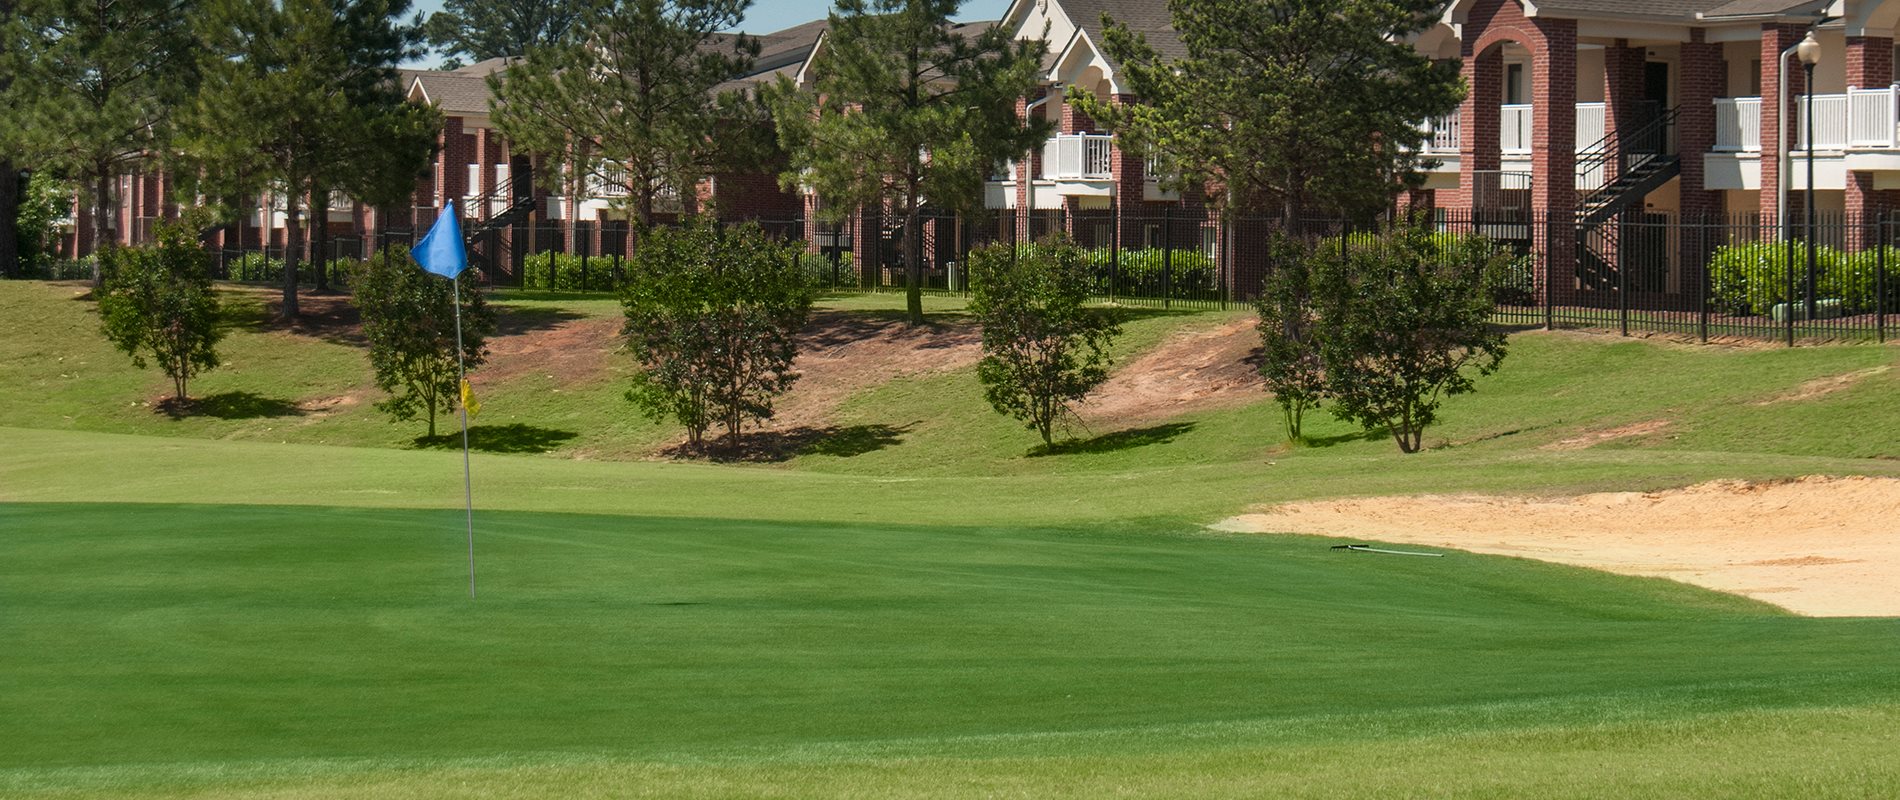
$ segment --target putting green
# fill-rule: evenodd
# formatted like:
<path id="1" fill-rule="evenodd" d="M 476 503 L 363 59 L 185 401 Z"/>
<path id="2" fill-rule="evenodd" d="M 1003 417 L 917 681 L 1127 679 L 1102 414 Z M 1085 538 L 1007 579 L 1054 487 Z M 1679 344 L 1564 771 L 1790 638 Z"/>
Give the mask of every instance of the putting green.
<path id="1" fill-rule="evenodd" d="M 815 757 L 834 767 L 785 766 L 802 780 L 868 759 L 915 770 L 919 759 L 1055 759 L 963 769 L 1002 777 L 1027 768 L 1032 792 L 1075 790 L 1059 778 L 1069 759 L 1118 759 L 1165 773 L 1237 748 L 1319 748 L 1336 760 L 1366 746 L 1448 747 L 1454 758 L 1520 740 L 1522 731 L 1636 725 L 1624 744 L 1721 715 L 1813 715 L 1848 701 L 1862 709 L 1837 728 L 1888 724 L 1900 695 L 1900 622 L 1793 618 L 1756 603 L 1674 584 L 1476 555 L 1424 560 L 1332 552 L 1318 539 L 1213 535 L 1193 530 L 1018 529 L 824 524 L 488 512 L 480 517 L 481 597 L 467 599 L 460 511 L 235 506 L 14 504 L 0 509 L 0 762 L 0 793 L 226 791 L 287 782 L 326 795 L 394 769 L 423 797 L 446 770 L 497 770 L 517 778 L 554 768 L 566 793 L 589 794 L 601 773 L 559 767 L 604 758 L 622 777 L 688 793 L 744 786 L 760 764 Z"/>

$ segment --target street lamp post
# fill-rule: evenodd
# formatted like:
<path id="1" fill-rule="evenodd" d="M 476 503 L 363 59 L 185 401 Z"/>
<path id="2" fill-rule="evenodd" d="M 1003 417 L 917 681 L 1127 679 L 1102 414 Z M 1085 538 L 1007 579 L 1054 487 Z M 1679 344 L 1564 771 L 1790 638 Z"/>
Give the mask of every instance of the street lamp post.
<path id="1" fill-rule="evenodd" d="M 1815 149 L 1813 101 L 1814 97 L 1814 72 L 1821 55 L 1821 46 L 1811 28 L 1807 35 L 1796 47 L 1796 56 L 1804 66 L 1806 102 L 1806 190 L 1804 201 L 1806 212 L 1806 246 L 1807 264 L 1805 302 L 1806 320 L 1812 323 L 1816 316 L 1816 286 L 1817 258 L 1815 237 L 1817 215 L 1815 189 L 1814 154 Z"/>

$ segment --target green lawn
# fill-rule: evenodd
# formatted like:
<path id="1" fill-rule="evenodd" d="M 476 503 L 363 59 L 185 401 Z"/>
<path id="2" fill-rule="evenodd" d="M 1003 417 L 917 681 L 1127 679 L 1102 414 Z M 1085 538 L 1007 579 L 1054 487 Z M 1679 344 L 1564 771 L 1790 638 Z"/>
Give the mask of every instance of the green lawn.
<path id="1" fill-rule="evenodd" d="M 0 474 L 0 797 L 356 797 L 1259 796 L 1888 796 L 1900 784 L 1900 620 L 1798 618 L 1759 603 L 1672 583 L 1471 554 L 1415 560 L 1331 552 L 1328 539 L 1210 534 L 1204 525 L 1258 502 L 1349 494 L 1657 488 L 1722 477 L 1900 473 L 1900 371 L 1877 372 L 1828 395 L 1771 403 L 1807 381 L 1895 364 L 1888 347 L 1706 348 L 1565 334 L 1518 335 L 1504 370 L 1449 404 L 1427 452 L 1414 456 L 1320 416 L 1310 427 L 1321 446 L 1288 449 L 1262 405 L 1202 413 L 1126 431 L 1093 430 L 1060 455 L 1032 456 L 1035 436 L 985 408 L 969 370 L 877 386 L 845 402 L 839 424 L 894 428 L 888 440 L 748 467 L 623 460 L 669 432 L 631 418 L 614 375 L 580 386 L 523 379 L 485 391 L 486 412 L 528 427 L 576 432 L 544 454 L 475 454 L 480 598 L 467 599 L 459 453 L 420 447 L 364 404 L 332 414 L 170 418 L 136 404 L 163 383 L 98 343 L 71 285 L 0 283 Z M 235 293 L 228 367 L 205 377 L 204 389 L 296 403 L 365 388 L 363 355 L 348 338 L 270 329 L 249 290 Z M 519 318 L 612 317 L 611 299 L 524 295 L 501 300 Z M 1181 329 L 1225 323 L 1236 314 L 1205 312 L 1134 317 L 1124 359 Z M 1540 449 L 1579 432 L 1663 418 L 1662 434 L 1580 450 Z M 836 311 L 888 314 L 901 296 L 828 299 Z"/>

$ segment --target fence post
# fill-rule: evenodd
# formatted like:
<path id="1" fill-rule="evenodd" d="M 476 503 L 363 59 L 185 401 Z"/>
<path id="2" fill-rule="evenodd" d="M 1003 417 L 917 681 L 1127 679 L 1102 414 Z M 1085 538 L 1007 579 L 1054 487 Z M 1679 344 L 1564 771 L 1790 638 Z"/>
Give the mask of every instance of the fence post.
<path id="1" fill-rule="evenodd" d="M 1119 282 L 1119 257 L 1123 244 L 1122 238 L 1123 210 L 1118 197 L 1112 208 L 1113 233 L 1111 243 L 1110 266 L 1107 296 L 1110 302 L 1114 302 Z"/>
<path id="2" fill-rule="evenodd" d="M 1163 257 L 1161 275 L 1161 289 L 1164 310 L 1171 308 L 1172 292 L 1172 260 L 1174 245 L 1172 236 L 1173 228 L 1173 205 L 1164 206 L 1162 233 L 1163 243 Z"/>
<path id="3" fill-rule="evenodd" d="M 1785 317 L 1785 338 L 1787 346 L 1793 347 L 1795 342 L 1794 318 L 1795 276 L 1794 268 L 1795 252 L 1795 242 L 1791 235 L 1790 227 L 1785 221 L 1782 225 L 1781 235 L 1786 243 L 1785 252 L 1785 284 L 1786 292 L 1782 306 Z"/>
<path id="4" fill-rule="evenodd" d="M 1890 215 L 1877 220 L 1876 272 L 1875 277 L 1876 301 L 1876 326 L 1877 342 L 1885 343 L 1885 334 L 1886 288 L 1885 283 L 1886 263 L 1885 256 L 1888 245 Z"/>
<path id="5" fill-rule="evenodd" d="M 1628 269 L 1626 264 L 1614 265 L 1617 273 L 1617 287 L 1619 306 L 1619 325 L 1620 335 L 1625 337 L 1629 336 L 1629 314 Z M 1622 260 L 1629 256 L 1620 245 L 1617 250 L 1617 259 Z"/>
<path id="6" fill-rule="evenodd" d="M 1699 246 L 1696 251 L 1703 262 L 1699 269 L 1698 291 L 1699 321 L 1698 329 L 1700 342 L 1706 344 L 1708 340 L 1709 314 L 1709 300 L 1708 296 L 1710 280 L 1709 273 L 1710 250 L 1708 233 L 1709 221 L 1706 214 L 1701 217 L 1699 229 Z"/>
<path id="7" fill-rule="evenodd" d="M 1550 245 L 1555 239 L 1555 224 L 1550 215 L 1546 214 L 1545 222 L 1546 230 L 1542 255 L 1542 266 L 1541 270 L 1542 284 L 1543 327 L 1547 331 L 1553 330 L 1553 280 L 1551 265 Z M 1533 215 L 1530 219 L 1530 230 L 1534 233 L 1536 221 Z M 1481 212 L 1474 219 L 1482 216 Z"/>

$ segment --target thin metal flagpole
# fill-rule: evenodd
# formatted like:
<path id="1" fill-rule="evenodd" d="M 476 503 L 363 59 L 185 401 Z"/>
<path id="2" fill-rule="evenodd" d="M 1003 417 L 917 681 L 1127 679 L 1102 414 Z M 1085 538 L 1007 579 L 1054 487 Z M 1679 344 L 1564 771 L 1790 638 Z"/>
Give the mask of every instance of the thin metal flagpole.
<path id="1" fill-rule="evenodd" d="M 452 280 L 456 334 L 456 352 L 458 364 L 458 394 L 464 450 L 465 503 L 466 512 L 469 564 L 469 590 L 471 599 L 476 597 L 476 580 L 472 514 L 472 483 L 470 466 L 467 398 L 472 392 L 467 386 L 463 353 L 460 315 L 459 272 Z"/>

